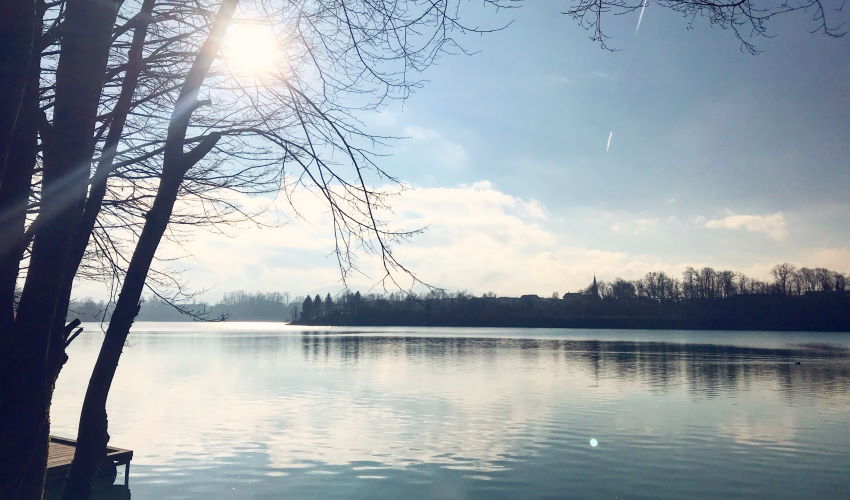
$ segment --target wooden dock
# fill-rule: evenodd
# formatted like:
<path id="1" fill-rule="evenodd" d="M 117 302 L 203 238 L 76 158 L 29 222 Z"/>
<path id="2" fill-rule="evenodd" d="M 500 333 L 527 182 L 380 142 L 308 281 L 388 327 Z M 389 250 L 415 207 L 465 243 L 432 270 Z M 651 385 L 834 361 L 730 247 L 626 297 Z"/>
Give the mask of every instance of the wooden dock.
<path id="1" fill-rule="evenodd" d="M 63 480 L 70 469 L 74 454 L 76 445 L 76 441 L 71 439 L 54 436 L 50 436 L 46 478 L 47 483 Z M 130 462 L 133 456 L 133 451 L 114 447 L 107 447 L 107 454 L 101 467 L 105 469 L 108 467 L 116 467 L 120 465 L 125 465 L 124 482 L 126 487 L 128 483 Z"/>

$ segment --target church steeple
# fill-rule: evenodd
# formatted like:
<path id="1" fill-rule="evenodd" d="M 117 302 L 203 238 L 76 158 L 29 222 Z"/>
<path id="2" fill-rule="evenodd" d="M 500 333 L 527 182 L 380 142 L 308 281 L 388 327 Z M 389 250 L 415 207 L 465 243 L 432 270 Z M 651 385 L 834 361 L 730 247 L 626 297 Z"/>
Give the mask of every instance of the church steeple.
<path id="1" fill-rule="evenodd" d="M 595 274 L 594 275 L 592 284 L 590 288 L 590 293 L 595 297 L 599 297 L 599 293 L 598 286 Z"/>

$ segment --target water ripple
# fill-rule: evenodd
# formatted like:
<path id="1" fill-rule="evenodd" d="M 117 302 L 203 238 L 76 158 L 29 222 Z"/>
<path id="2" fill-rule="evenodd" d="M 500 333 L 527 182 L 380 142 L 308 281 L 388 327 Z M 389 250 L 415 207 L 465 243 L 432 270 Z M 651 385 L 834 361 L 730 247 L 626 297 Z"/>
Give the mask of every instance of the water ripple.
<path id="1" fill-rule="evenodd" d="M 567 497 L 692 498 L 698 496 L 839 497 L 850 490 L 850 345 L 846 336 L 715 332 L 640 332 L 498 329 L 301 329 L 271 324 L 249 325 L 143 324 L 137 325 L 119 371 L 109 403 L 112 443 L 135 450 L 130 487 L 138 498 L 540 498 Z M 53 433 L 73 435 L 85 383 L 98 346 L 98 336 L 83 336 L 71 346 L 71 358 L 60 378 L 53 409 Z"/>

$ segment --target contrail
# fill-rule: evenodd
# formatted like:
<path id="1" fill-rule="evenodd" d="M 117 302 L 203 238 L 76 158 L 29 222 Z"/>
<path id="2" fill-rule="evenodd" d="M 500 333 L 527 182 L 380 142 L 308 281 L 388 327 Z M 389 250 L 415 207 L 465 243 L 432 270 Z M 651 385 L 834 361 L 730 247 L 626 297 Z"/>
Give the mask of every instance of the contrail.
<path id="1" fill-rule="evenodd" d="M 637 36 L 639 29 L 641 25 L 645 9 L 647 5 L 647 0 L 643 0 L 636 27 L 635 32 L 635 36 Z"/>
<path id="2" fill-rule="evenodd" d="M 613 129 L 612 131 L 610 131 L 607 141 L 606 148 L 606 153 L 609 151 L 612 140 L 613 133 Z"/>

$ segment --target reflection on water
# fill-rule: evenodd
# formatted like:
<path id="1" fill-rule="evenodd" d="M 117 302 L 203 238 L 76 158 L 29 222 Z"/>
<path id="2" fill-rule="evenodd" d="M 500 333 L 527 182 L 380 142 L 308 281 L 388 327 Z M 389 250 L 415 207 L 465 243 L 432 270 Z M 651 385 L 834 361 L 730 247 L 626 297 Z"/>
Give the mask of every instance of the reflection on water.
<path id="1" fill-rule="evenodd" d="M 135 449 L 130 485 L 136 498 L 341 497 L 485 498 L 607 496 L 651 497 L 736 496 L 801 496 L 841 497 L 850 487 L 850 335 L 489 329 L 305 329 L 269 324 L 141 324 L 130 338 L 110 400 L 110 422 L 114 445 Z M 98 346 L 99 334 L 88 334 L 72 346 L 71 359 L 61 375 L 53 410 L 53 434 L 73 435 L 85 382 Z"/>
<path id="2" fill-rule="evenodd" d="M 551 365 L 560 362 L 581 366 L 594 380 L 605 379 L 624 382 L 636 379 L 649 388 L 664 391 L 683 383 L 692 394 L 710 397 L 724 391 L 738 391 L 759 382 L 765 383 L 778 382 L 781 390 L 792 396 L 801 389 L 805 395 L 817 394 L 824 397 L 845 392 L 850 374 L 850 352 L 845 346 L 822 344 L 800 344 L 782 348 L 757 348 L 722 345 L 624 341 L 593 341 L 558 339 L 521 339 L 413 337 L 388 337 L 311 333 L 302 335 L 302 349 L 305 361 L 348 364 L 379 359 L 388 352 L 399 353 L 409 362 L 444 363 L 457 362 L 481 364 L 500 357 L 520 355 L 523 359 Z M 230 339 L 239 343 L 241 348 L 256 348 L 242 339 Z M 264 350 L 269 343 L 255 347 Z"/>

